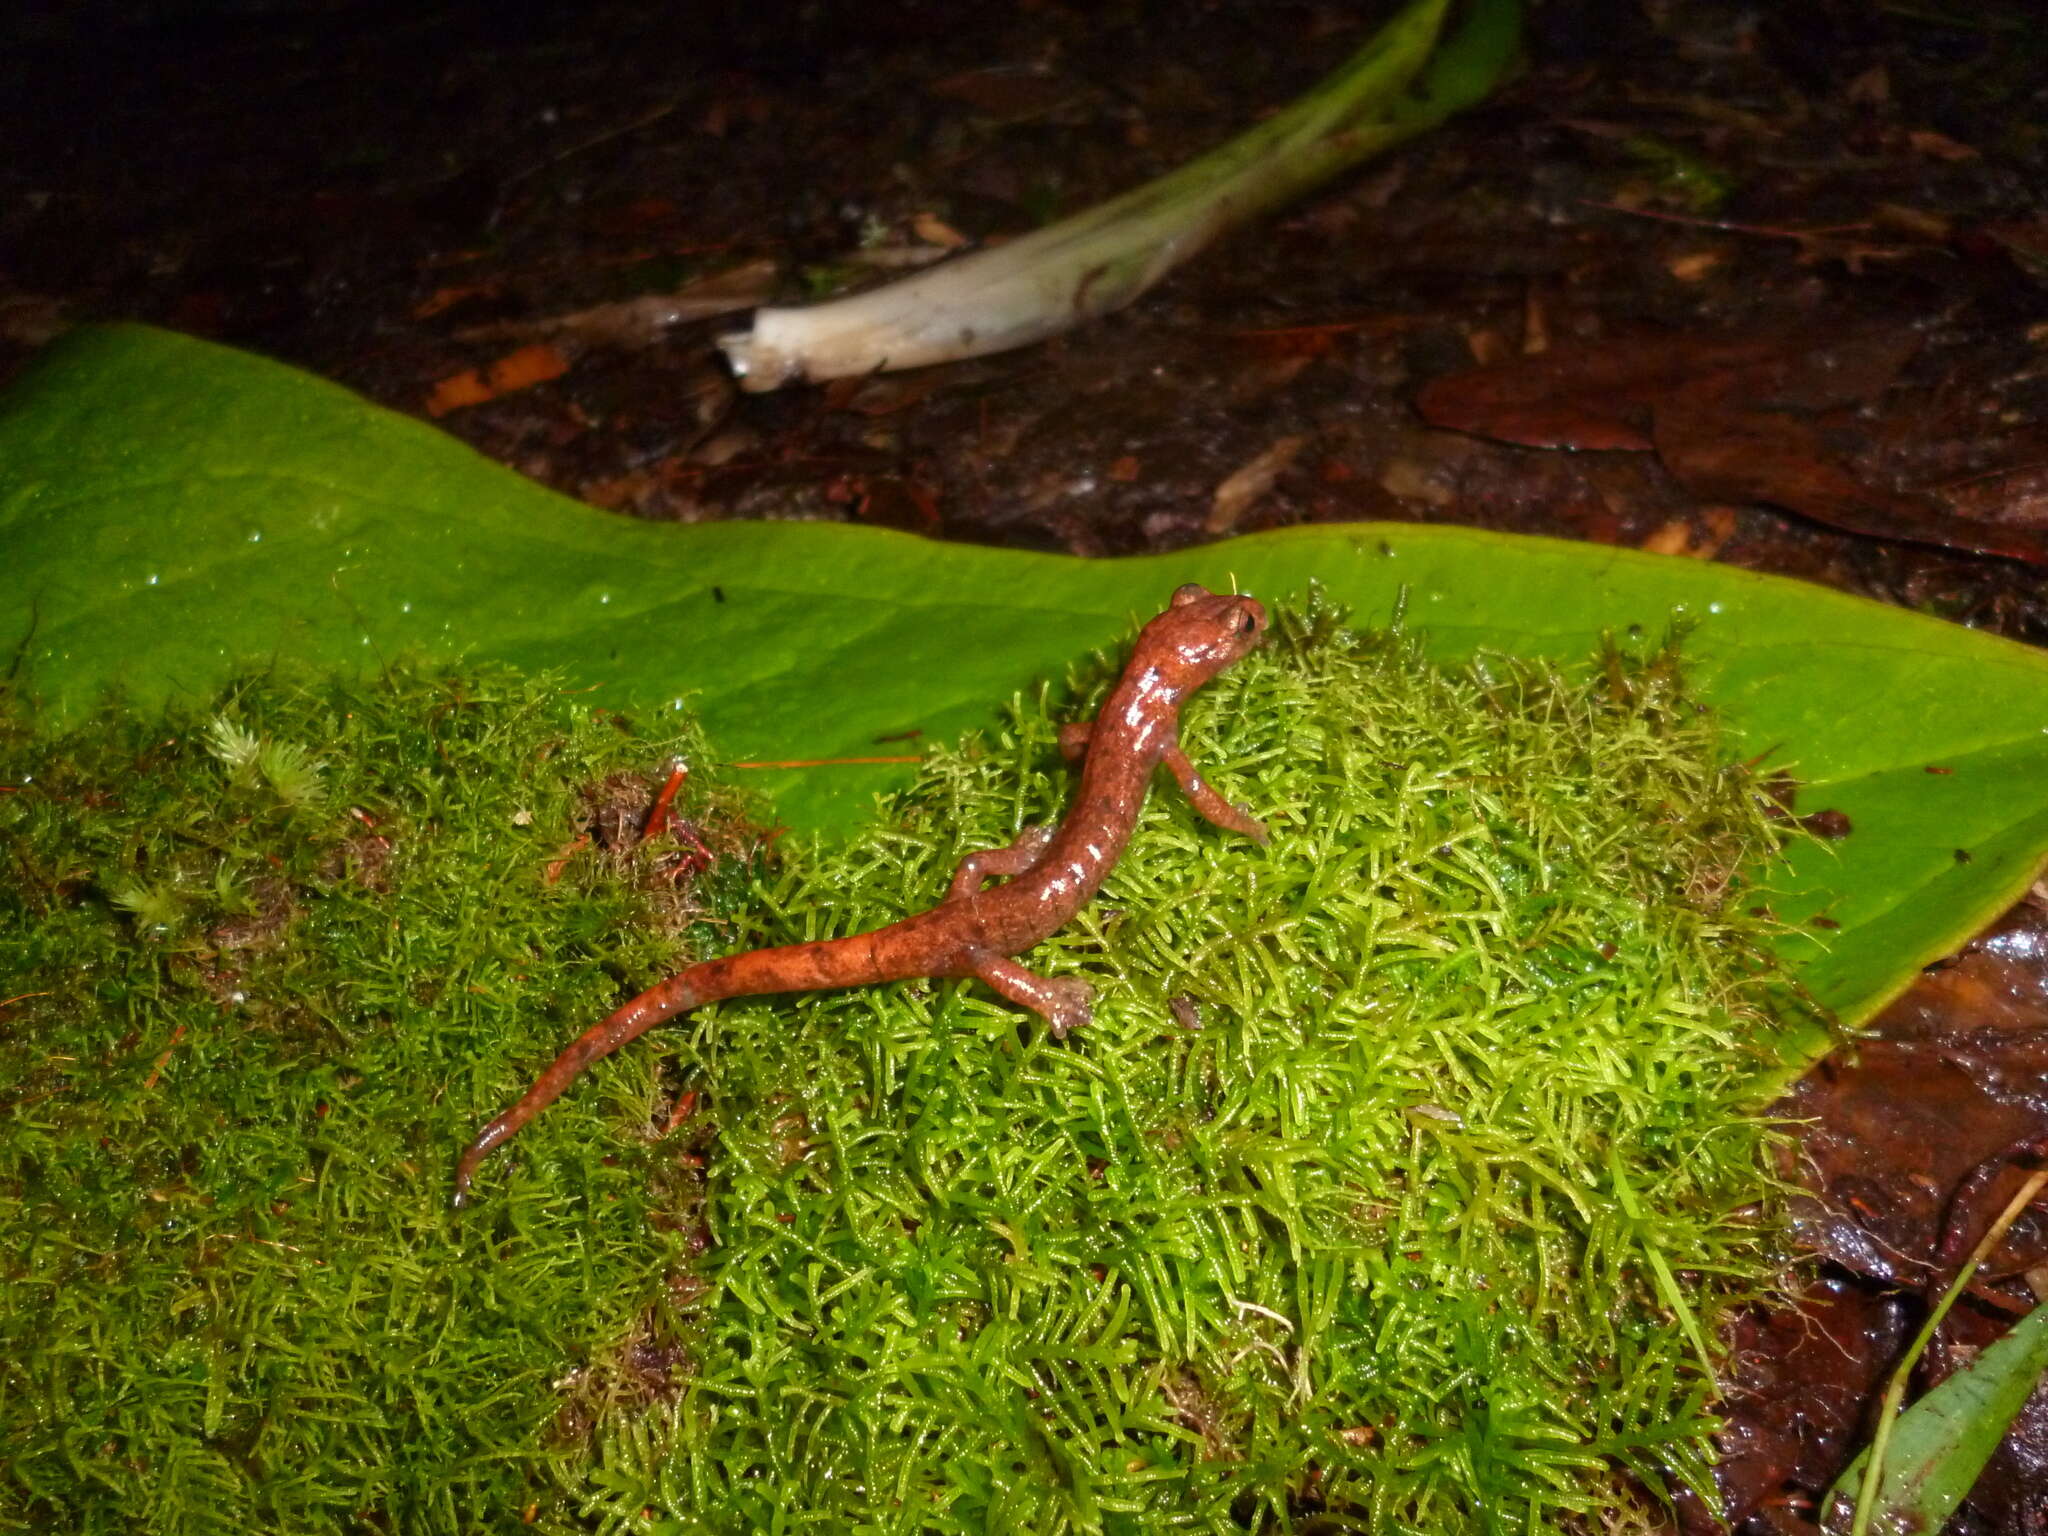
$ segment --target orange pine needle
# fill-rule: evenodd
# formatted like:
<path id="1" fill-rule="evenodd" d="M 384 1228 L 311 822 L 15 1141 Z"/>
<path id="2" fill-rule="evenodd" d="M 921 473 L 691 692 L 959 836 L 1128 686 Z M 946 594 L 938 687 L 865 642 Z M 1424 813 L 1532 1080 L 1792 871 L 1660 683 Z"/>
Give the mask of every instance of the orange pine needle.
<path id="1" fill-rule="evenodd" d="M 829 766 L 873 764 L 914 764 L 922 760 L 919 754 L 885 756 L 857 756 L 822 759 L 736 762 L 725 765 L 735 769 L 796 769 Z"/>

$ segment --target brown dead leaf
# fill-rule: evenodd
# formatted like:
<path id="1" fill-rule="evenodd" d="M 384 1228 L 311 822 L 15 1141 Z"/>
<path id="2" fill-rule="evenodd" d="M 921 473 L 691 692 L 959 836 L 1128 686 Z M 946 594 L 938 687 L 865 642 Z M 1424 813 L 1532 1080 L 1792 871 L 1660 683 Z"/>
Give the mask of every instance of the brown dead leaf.
<path id="1" fill-rule="evenodd" d="M 2048 532 L 1973 520 L 1944 511 L 1930 496 L 1889 491 L 1866 483 L 1827 449 L 1815 424 L 1787 412 L 1759 409 L 1735 394 L 1736 383 L 1724 379 L 1711 389 L 1705 386 L 1655 413 L 1655 445 L 1664 466 L 1695 495 L 1718 501 L 1769 503 L 1852 533 L 2048 564 Z"/>
<path id="2" fill-rule="evenodd" d="M 1387 460 L 1381 467 L 1378 483 L 1388 494 L 1400 500 L 1415 501 L 1437 508 L 1446 508 L 1457 500 L 1455 491 L 1427 466 L 1412 458 L 1397 456 Z"/>
<path id="3" fill-rule="evenodd" d="M 1882 105 L 1891 99 L 1891 88 L 1886 64 L 1878 63 L 1849 81 L 1843 92 L 1844 99 L 1849 102 L 1873 105 Z"/>
<path id="4" fill-rule="evenodd" d="M 1879 398 L 1892 386 L 1921 343 L 1917 332 L 1897 325 L 1840 330 L 1819 346 L 1799 334 L 1724 335 L 1693 333 L 1633 338 L 1552 352 L 1437 379 L 1420 391 L 1418 407 L 1431 423 L 1530 446 L 1637 450 L 1654 447 L 1666 469 L 1694 495 L 1711 503 L 1769 503 L 1847 532 L 2048 564 L 2048 520 L 2031 515 L 2048 501 L 2048 470 L 2014 469 L 2010 480 L 1986 479 L 1944 497 L 1889 489 L 1869 482 L 1824 440 L 1815 416 Z M 1669 553 L 1695 553 L 1689 527 L 1669 523 L 1652 534 L 1646 548 Z M 1985 511 L 2025 506 L 2027 514 L 1986 518 Z"/>
<path id="5" fill-rule="evenodd" d="M 64 301 L 48 294 L 11 293 L 0 297 L 0 338 L 31 348 L 41 347 L 67 331 L 71 325 Z"/>
<path id="6" fill-rule="evenodd" d="M 1697 282 L 1709 275 L 1727 259 L 1725 251 L 1698 251 L 1675 255 L 1666 261 L 1666 269 L 1675 280 L 1688 283 Z"/>
<path id="7" fill-rule="evenodd" d="M 1669 556 L 1677 556 L 1686 553 L 1690 543 L 1691 529 L 1688 520 L 1682 517 L 1668 519 L 1642 541 L 1639 547 L 1645 552 Z"/>
<path id="8" fill-rule="evenodd" d="M 1962 162 L 1980 158 L 1980 151 L 1934 130 L 1915 130 L 1907 134 L 1908 143 L 1920 154 L 1950 162 Z"/>
<path id="9" fill-rule="evenodd" d="M 1640 547 L 1647 552 L 1697 559 L 1710 560 L 1719 554 L 1732 536 L 1736 525 L 1735 509 L 1727 506 L 1711 506 L 1698 518 L 1680 517 L 1669 519 L 1643 541 Z"/>
<path id="10" fill-rule="evenodd" d="M 413 308 L 411 318 L 418 320 L 429 319 L 468 299 L 483 297 L 495 297 L 499 290 L 496 281 L 473 284 L 443 286 Z"/>
<path id="11" fill-rule="evenodd" d="M 1947 216 L 1930 210 L 1903 204 L 1886 202 L 1875 207 L 1873 222 L 1878 225 L 1933 244 L 1946 244 L 1954 234 L 1952 222 Z"/>
<path id="12" fill-rule="evenodd" d="M 2021 268 L 2039 278 L 2048 279 L 2048 219 L 1996 221 L 1979 226 L 1976 233 L 2003 248 Z"/>
<path id="13" fill-rule="evenodd" d="M 1434 424 L 1529 446 L 1598 450 L 1643 450 L 1651 447 L 1650 418 L 1661 407 L 1704 381 L 1739 380 L 1741 393 L 1752 402 L 1819 409 L 1867 400 L 1887 389 L 1920 343 L 1909 329 L 1889 327 L 1850 330 L 1819 346 L 1800 334 L 1690 332 L 1648 335 L 1554 349 L 1547 353 L 1437 378 L 1420 391 L 1417 408 Z"/>
<path id="14" fill-rule="evenodd" d="M 1423 416 L 1433 424 L 1533 447 L 1644 451 L 1652 448 L 1648 420 L 1656 402 L 1692 378 L 1770 357 L 1783 344 L 1778 338 L 1677 333 L 1554 347 L 1549 351 L 1435 379 L 1423 388 L 1416 403 Z"/>
<path id="15" fill-rule="evenodd" d="M 911 221 L 912 232 L 924 243 L 950 250 L 957 250 L 969 244 L 969 238 L 935 214 L 925 210 L 914 215 Z"/>
<path id="16" fill-rule="evenodd" d="M 1212 507 L 1204 525 L 1207 532 L 1214 534 L 1226 533 L 1235 527 L 1250 508 L 1271 489 L 1280 474 L 1297 456 L 1308 441 L 1308 436 L 1299 434 L 1281 437 L 1219 484 L 1212 498 Z"/>
<path id="17" fill-rule="evenodd" d="M 956 101 L 995 121 L 1009 123 L 1044 116 L 1077 99 L 1080 92 L 1075 82 L 1034 66 L 994 66 L 963 71 L 931 82 L 926 89 L 931 95 Z"/>
<path id="18" fill-rule="evenodd" d="M 1934 493 L 1950 511 L 1964 518 L 2032 528 L 2048 528 L 2048 462 L 2015 466 L 1934 489 Z"/>
<path id="19" fill-rule="evenodd" d="M 830 409 L 848 411 L 871 417 L 889 416 L 915 407 L 941 387 L 941 380 L 933 376 L 933 369 L 907 375 L 867 375 L 830 381 L 824 388 L 824 399 Z"/>

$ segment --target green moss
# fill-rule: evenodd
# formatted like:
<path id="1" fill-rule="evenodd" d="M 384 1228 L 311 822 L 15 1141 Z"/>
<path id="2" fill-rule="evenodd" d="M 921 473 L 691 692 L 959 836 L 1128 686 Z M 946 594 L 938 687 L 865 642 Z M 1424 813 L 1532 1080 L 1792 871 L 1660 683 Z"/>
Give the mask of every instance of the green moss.
<path id="1" fill-rule="evenodd" d="M 1770 856 L 1781 834 L 1663 655 L 1608 658 L 1590 682 L 1503 660 L 1446 676 L 1399 638 L 1350 636 L 1316 613 L 1211 687 L 1186 724 L 1190 754 L 1273 825 L 1268 850 L 1213 830 L 1164 789 L 1102 898 L 1031 959 L 1103 984 L 1094 1028 L 1062 1045 L 978 989 L 931 985 L 727 1005 L 682 1023 L 672 1048 L 711 1104 L 694 1375 L 677 1404 L 605 1438 L 596 1507 L 607 1530 L 1119 1531 L 1279 1528 L 1453 1531 L 1573 1527 L 1615 1509 L 1617 1468 L 1655 1487 L 1706 1482 L 1708 1392 L 1699 1355 L 1721 1309 L 1773 1272 L 1763 1127 L 1739 1107 L 1763 1037 L 1761 936 L 1739 900 L 1740 868 Z M 785 938 L 851 932 L 932 899 L 958 855 L 1057 814 L 1067 788 L 1043 704 L 1020 708 L 1001 739 L 935 755 L 889 831 L 786 877 L 767 896 Z"/>
<path id="2" fill-rule="evenodd" d="M 713 922 L 745 880 L 746 851 L 731 844 L 717 888 L 666 885 L 654 849 L 628 859 L 584 848 L 548 877 L 609 788 L 644 809 L 663 753 L 702 754 L 693 738 L 654 744 L 507 673 L 465 679 L 403 671 L 347 695 L 256 679 L 168 727 L 117 711 L 57 743 L 7 740 L 0 798 L 0 1271 L 6 1282 L 0 1318 L 0 1529 L 157 1531 L 346 1529 L 469 1530 L 502 1525 L 527 1506 L 558 1530 L 568 1471 L 556 1380 L 579 1367 L 607 1369 L 688 1259 L 686 1239 L 652 1221 L 641 1132 L 666 1102 L 647 1053 L 549 1117 L 482 1219 L 452 1222 L 446 1208 L 452 1154 L 565 1036 L 671 964 L 678 934 L 697 946 L 731 941 Z"/>
<path id="3" fill-rule="evenodd" d="M 1027 962 L 1098 982 L 1097 1024 L 1063 1044 L 977 986 L 918 984 L 705 1008 L 600 1067 L 483 1169 L 474 1209 L 445 1211 L 453 1153 L 568 1037 L 689 952 L 854 931 L 931 904 L 959 856 L 1059 813 L 1068 786 L 1045 699 L 1019 706 L 1003 735 L 940 753 L 870 838 L 769 869 L 710 815 L 717 865 L 678 890 L 654 852 L 557 860 L 586 824 L 630 825 L 668 752 L 528 681 L 402 673 L 351 696 L 260 680 L 167 730 L 116 714 L 56 744 L 9 743 L 0 816 L 10 867 L 0 898 L 0 1261 L 8 1282 L 0 1329 L 0 1529 L 536 1529 L 1125 1532 L 1254 1527 L 1449 1531 L 1578 1527 L 1614 1507 L 1616 1470 L 1702 1481 L 1710 1400 L 1699 1358 L 1721 1309 L 1773 1273 L 1764 1128 L 1740 1109 L 1771 976 L 1739 889 L 1780 835 L 1664 656 L 1608 657 L 1588 682 L 1505 661 L 1447 676 L 1398 638 L 1354 636 L 1312 611 L 1199 698 L 1185 729 L 1194 758 L 1274 826 L 1267 850 L 1207 826 L 1164 784 L 1104 896 Z"/>

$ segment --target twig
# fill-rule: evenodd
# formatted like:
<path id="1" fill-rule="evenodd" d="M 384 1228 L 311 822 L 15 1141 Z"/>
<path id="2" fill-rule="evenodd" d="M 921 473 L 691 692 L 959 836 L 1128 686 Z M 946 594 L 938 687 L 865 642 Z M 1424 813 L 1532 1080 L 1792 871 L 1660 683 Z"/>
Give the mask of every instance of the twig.
<path id="1" fill-rule="evenodd" d="M 698 1097 L 697 1089 L 689 1089 L 680 1094 L 674 1104 L 661 1133 L 661 1139 L 671 1135 L 691 1114 L 695 1109 Z"/>
<path id="2" fill-rule="evenodd" d="M 185 1030 L 185 1025 L 181 1023 L 175 1026 L 166 1047 L 160 1054 L 142 1086 L 145 1092 L 154 1088 Z"/>
<path id="3" fill-rule="evenodd" d="M 671 760 L 671 771 L 665 784 L 656 797 L 643 823 L 640 836 L 642 842 L 650 841 L 667 829 L 670 821 L 670 808 L 679 789 L 688 776 L 687 766 L 681 758 Z"/>
<path id="4" fill-rule="evenodd" d="M 1799 229 L 1742 223 L 1640 208 L 1594 199 L 1580 199 L 1580 205 L 1640 218 L 1726 232 L 1803 241 L 1821 236 L 1862 232 L 1872 228 L 1868 221 L 1832 226 L 1818 226 L 1807 229 Z"/>

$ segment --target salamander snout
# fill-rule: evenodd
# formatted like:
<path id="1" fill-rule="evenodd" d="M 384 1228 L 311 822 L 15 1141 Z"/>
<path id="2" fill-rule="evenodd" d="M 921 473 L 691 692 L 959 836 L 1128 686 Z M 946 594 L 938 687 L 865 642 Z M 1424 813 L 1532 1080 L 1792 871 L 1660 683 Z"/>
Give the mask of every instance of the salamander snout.
<path id="1" fill-rule="evenodd" d="M 1167 610 L 1148 624 L 1140 644 L 1154 646 L 1175 664 L 1187 686 L 1196 686 L 1221 672 L 1261 642 L 1270 620 L 1263 603 L 1243 594 L 1216 594 L 1192 582 L 1177 589 Z"/>

